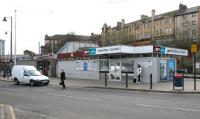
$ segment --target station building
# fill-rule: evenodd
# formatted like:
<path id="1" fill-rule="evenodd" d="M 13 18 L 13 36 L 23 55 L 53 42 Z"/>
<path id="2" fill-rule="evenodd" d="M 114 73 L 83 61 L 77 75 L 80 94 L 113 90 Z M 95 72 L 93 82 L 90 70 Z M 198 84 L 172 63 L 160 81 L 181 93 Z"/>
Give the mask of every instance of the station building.
<path id="1" fill-rule="evenodd" d="M 150 81 L 150 73 L 153 77 L 153 83 L 156 83 L 160 81 L 167 80 L 173 80 L 173 74 L 176 70 L 176 56 L 187 56 L 189 51 L 182 49 L 174 48 L 158 46 L 151 45 L 143 46 L 136 46 L 118 45 L 114 45 L 116 46 L 96 47 L 92 48 L 88 48 L 78 55 L 76 54 L 77 52 L 66 53 L 62 53 L 58 54 L 58 74 L 60 68 L 64 68 L 67 78 L 73 78 L 97 80 L 104 80 L 106 75 L 109 80 L 114 81 L 125 81 L 125 75 L 128 74 L 128 78 L 131 82 L 133 79 L 137 79 L 137 74 L 136 72 L 138 63 L 142 66 L 142 82 L 147 83 Z"/>

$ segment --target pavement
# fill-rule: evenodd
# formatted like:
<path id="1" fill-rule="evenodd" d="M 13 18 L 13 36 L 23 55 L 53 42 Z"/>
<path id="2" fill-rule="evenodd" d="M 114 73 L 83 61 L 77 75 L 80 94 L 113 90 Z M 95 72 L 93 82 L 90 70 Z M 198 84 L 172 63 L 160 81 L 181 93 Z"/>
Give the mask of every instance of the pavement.
<path id="1" fill-rule="evenodd" d="M 13 107 L 8 105 L 0 104 L 0 119 L 16 119 Z"/>
<path id="2" fill-rule="evenodd" d="M 196 90 L 194 90 L 194 81 L 191 74 L 186 76 L 191 78 L 184 78 L 184 87 L 174 87 L 174 91 L 173 88 L 173 82 L 171 81 L 162 82 L 154 83 L 152 85 L 152 89 L 150 89 L 150 83 L 143 83 L 139 84 L 137 83 L 133 83 L 133 81 L 129 81 L 128 83 L 128 87 L 126 87 L 126 82 L 124 81 L 112 81 L 108 80 L 107 82 L 107 86 L 105 86 L 105 80 L 103 79 L 98 80 L 90 79 L 68 79 L 64 82 L 66 82 L 66 86 L 70 87 L 74 87 L 91 88 L 97 88 L 110 89 L 123 90 L 142 91 L 153 92 L 172 93 L 185 93 L 200 94 L 200 79 L 197 79 L 196 82 Z M 49 77 L 51 81 L 50 80 L 50 85 L 59 85 L 60 79 L 56 77 Z M 9 78 L 5 78 L 1 77 L 0 78 L 1 81 L 6 81 L 11 82 L 13 81 Z"/>

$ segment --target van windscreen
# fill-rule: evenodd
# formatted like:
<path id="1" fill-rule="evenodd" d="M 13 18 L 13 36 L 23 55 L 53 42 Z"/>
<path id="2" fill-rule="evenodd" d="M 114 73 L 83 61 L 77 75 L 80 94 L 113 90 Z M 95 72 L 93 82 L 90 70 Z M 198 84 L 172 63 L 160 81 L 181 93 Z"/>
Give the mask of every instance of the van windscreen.
<path id="1" fill-rule="evenodd" d="M 39 71 L 35 70 L 29 70 L 28 72 L 30 76 L 41 76 L 42 75 Z"/>

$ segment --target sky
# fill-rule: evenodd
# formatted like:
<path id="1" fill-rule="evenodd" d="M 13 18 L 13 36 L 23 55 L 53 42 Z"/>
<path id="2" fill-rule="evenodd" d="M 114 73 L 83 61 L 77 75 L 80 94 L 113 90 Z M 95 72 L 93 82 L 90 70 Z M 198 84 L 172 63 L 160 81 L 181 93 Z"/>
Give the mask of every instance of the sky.
<path id="1" fill-rule="evenodd" d="M 10 34 L 11 28 L 10 26 L 11 22 L 9 18 L 7 22 L 2 21 L 4 17 L 8 17 L 12 16 L 13 20 L 13 55 L 14 53 L 14 46 L 16 40 L 16 54 L 23 54 L 23 50 L 29 50 L 38 53 L 39 51 L 39 43 L 44 46 L 44 38 L 46 34 L 50 36 L 57 34 L 65 34 L 73 32 L 77 35 L 92 35 L 90 33 L 101 34 L 101 29 L 104 23 L 112 27 L 116 26 L 117 22 L 124 18 L 126 24 L 127 23 L 140 19 L 141 14 L 151 16 L 152 9 L 156 9 L 156 14 L 159 14 L 175 10 L 177 10 L 180 3 L 187 5 L 188 8 L 196 6 L 200 6 L 200 0 L 0 0 L 0 19 L 2 19 L 0 22 L 0 39 L 4 39 L 6 43 L 5 48 L 5 54 L 10 54 Z M 16 10 L 16 18 L 14 10 Z M 6 36 L 5 32 L 9 32 Z M 16 30 L 14 29 L 16 24 Z M 15 36 L 15 31 L 16 33 L 16 39 Z"/>

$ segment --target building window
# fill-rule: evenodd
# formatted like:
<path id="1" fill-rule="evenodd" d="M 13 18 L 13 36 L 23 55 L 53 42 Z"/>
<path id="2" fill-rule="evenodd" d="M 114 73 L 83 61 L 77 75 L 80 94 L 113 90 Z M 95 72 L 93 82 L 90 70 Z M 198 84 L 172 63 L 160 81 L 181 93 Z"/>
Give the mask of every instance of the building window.
<path id="1" fill-rule="evenodd" d="M 166 33 L 166 29 L 163 29 L 163 35 L 167 34 Z"/>
<path id="2" fill-rule="evenodd" d="M 161 22 L 161 24 L 164 24 L 165 23 L 165 19 L 162 19 Z"/>
<path id="3" fill-rule="evenodd" d="M 188 30 L 188 28 L 186 25 L 184 28 L 183 26 L 183 30 L 186 30 L 184 31 Z"/>
<path id="4" fill-rule="evenodd" d="M 159 25 L 160 21 L 161 20 L 157 20 L 156 23 L 156 25 Z"/>
<path id="5" fill-rule="evenodd" d="M 192 25 L 196 25 L 196 21 L 192 21 Z"/>
<path id="6" fill-rule="evenodd" d="M 156 36 L 159 36 L 159 30 L 156 30 Z"/>
<path id="7" fill-rule="evenodd" d="M 166 33 L 168 36 L 169 32 L 169 29 L 166 29 Z"/>
<path id="8" fill-rule="evenodd" d="M 169 34 L 172 34 L 172 28 L 169 28 Z"/>
<path id="9" fill-rule="evenodd" d="M 170 19 L 168 17 L 166 20 L 165 18 L 165 23 L 168 24 L 169 24 Z"/>
<path id="10" fill-rule="evenodd" d="M 196 40 L 196 35 L 194 34 L 192 34 L 192 39 L 193 41 Z"/>
<path id="11" fill-rule="evenodd" d="M 192 30 L 192 34 L 196 34 L 196 30 Z"/>
<path id="12" fill-rule="evenodd" d="M 148 23 L 144 23 L 144 28 L 147 29 L 148 27 Z"/>
<path id="13" fill-rule="evenodd" d="M 142 25 L 138 25 L 138 30 L 141 30 L 142 29 Z"/>
<path id="14" fill-rule="evenodd" d="M 160 35 L 162 35 L 162 29 L 160 29 Z"/>
<path id="15" fill-rule="evenodd" d="M 188 38 L 188 35 L 187 34 L 183 34 L 183 38 L 186 39 Z"/>
<path id="16" fill-rule="evenodd" d="M 187 35 L 187 31 L 183 31 L 183 34 L 186 35 Z"/>
<path id="17" fill-rule="evenodd" d="M 129 32 L 131 32 L 132 31 L 130 26 L 129 28 Z"/>
<path id="18" fill-rule="evenodd" d="M 186 27 L 187 25 L 187 23 L 183 23 L 183 26 Z"/>
<path id="19" fill-rule="evenodd" d="M 187 37 L 184 37 L 183 40 L 187 40 Z"/>
<path id="20" fill-rule="evenodd" d="M 169 18 L 169 24 L 172 24 L 173 23 L 173 19 L 171 18 Z"/>
<path id="21" fill-rule="evenodd" d="M 196 15 L 196 13 L 192 13 L 192 17 L 195 17 Z"/>

